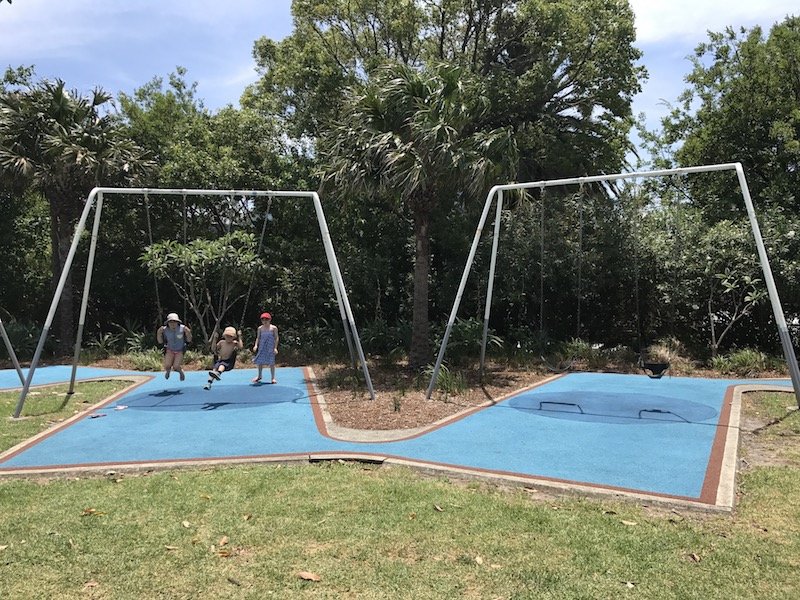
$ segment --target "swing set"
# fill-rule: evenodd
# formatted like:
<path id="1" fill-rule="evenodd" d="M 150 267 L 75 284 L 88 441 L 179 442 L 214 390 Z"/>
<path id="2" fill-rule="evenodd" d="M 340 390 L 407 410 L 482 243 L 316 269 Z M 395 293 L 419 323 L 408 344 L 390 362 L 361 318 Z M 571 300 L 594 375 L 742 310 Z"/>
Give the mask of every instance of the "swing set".
<path id="1" fill-rule="evenodd" d="M 546 188 L 594 184 L 606 184 L 619 180 L 677 176 L 700 173 L 733 171 L 745 205 L 784 355 L 798 404 L 800 407 L 800 371 L 785 317 L 780 300 L 743 168 L 739 162 L 660 170 L 547 180 L 532 182 L 495 185 L 488 193 L 474 236 L 451 311 L 426 393 L 426 397 L 430 399 L 435 388 L 453 325 L 458 315 L 459 308 L 491 206 L 496 202 L 495 220 L 484 313 L 483 334 L 480 357 L 480 371 L 482 375 L 485 367 L 485 357 L 500 231 L 504 192 L 538 189 L 541 198 Z M 660 378 L 669 368 L 669 363 L 645 361 L 640 355 L 639 366 L 652 378 Z M 544 310 L 540 309 L 540 326 Z M 580 293 L 577 301 L 580 306 Z M 540 292 L 542 286 L 540 277 Z"/>
<path id="2" fill-rule="evenodd" d="M 268 224 L 274 219 L 271 211 L 274 196 L 268 196 L 262 224 L 255 255 L 261 256 Z M 242 313 L 236 329 L 241 330 L 244 326 L 249 306 L 249 302 L 255 282 L 255 273 L 250 278 L 242 309 Z M 149 192 L 143 193 L 148 241 L 150 246 L 154 245 L 154 240 L 149 197 Z M 182 197 L 182 243 L 185 248 L 188 241 L 188 226 L 187 195 L 183 192 Z M 164 319 L 164 310 L 161 300 L 157 275 L 153 272 L 153 278 L 157 308 L 157 325 L 163 324 Z M 251 209 L 248 205 L 248 196 L 237 196 L 243 213 L 246 217 L 249 225 L 255 228 L 256 222 Z M 184 296 L 183 312 L 184 318 L 187 312 L 186 300 Z M 236 202 L 237 195 L 228 196 L 229 202 Z M 217 332 L 216 328 L 212 334 L 212 345 Z M 188 287 L 186 278 L 184 273 L 184 290 Z M 351 357 L 354 355 L 351 348 Z"/>
<path id="3" fill-rule="evenodd" d="M 90 291 L 103 204 L 105 195 L 144 195 L 149 241 L 153 243 L 149 201 L 149 196 L 182 196 L 184 213 L 183 230 L 184 243 L 187 237 L 186 214 L 186 196 L 222 196 L 250 198 L 268 197 L 268 212 L 273 198 L 311 199 L 314 208 L 343 325 L 352 365 L 360 363 L 371 398 L 376 398 L 339 265 L 331 239 L 321 201 L 317 193 L 309 191 L 237 190 L 137 188 L 97 187 L 92 190 L 86 200 L 71 243 L 43 328 L 13 414 L 13 418 L 19 418 L 27 396 L 65 286 L 68 275 L 72 268 L 79 241 L 86 228 L 90 213 L 94 208 L 94 215 L 76 338 L 69 389 L 68 393 L 73 394 Z M 259 242 L 259 253 L 262 248 L 268 215 L 266 213 Z M 248 300 L 254 284 L 251 278 L 246 300 Z M 162 310 L 158 299 L 160 315 Z M 245 301 L 244 310 L 248 307 Z"/>

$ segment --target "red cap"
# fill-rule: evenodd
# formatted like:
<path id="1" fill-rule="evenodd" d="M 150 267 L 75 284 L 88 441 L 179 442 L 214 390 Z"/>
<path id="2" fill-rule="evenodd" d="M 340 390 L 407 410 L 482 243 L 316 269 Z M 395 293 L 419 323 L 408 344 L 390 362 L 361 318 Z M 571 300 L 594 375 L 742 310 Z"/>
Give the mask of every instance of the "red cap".
<path id="1" fill-rule="evenodd" d="M 260 318 L 262 319 L 266 319 L 271 320 L 272 318 L 270 313 L 266 312 L 265 312 L 261 314 Z"/>

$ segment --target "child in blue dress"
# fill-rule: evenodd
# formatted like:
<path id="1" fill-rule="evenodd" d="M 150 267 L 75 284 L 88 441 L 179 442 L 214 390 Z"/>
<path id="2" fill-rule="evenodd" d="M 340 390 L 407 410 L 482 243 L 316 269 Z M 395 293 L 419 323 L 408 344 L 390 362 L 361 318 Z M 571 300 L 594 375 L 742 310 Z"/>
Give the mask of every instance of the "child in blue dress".
<path id="1" fill-rule="evenodd" d="M 272 318 L 270 313 L 266 312 L 260 315 L 261 324 L 257 330 L 256 340 L 253 349 L 254 356 L 253 360 L 258 368 L 258 376 L 251 381 L 258 384 L 262 378 L 262 370 L 265 365 L 269 365 L 271 376 L 271 384 L 277 383 L 275 376 L 275 357 L 278 353 L 278 343 L 279 341 L 278 328 L 270 322 Z"/>

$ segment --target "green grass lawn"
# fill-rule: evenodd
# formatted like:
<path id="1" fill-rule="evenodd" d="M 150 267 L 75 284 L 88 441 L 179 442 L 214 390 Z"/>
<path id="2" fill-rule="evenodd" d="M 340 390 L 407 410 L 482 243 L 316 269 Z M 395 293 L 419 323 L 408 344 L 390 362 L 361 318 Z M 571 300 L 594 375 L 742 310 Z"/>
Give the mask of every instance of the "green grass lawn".
<path id="1" fill-rule="evenodd" d="M 19 391 L 0 391 L 0 452 L 5 450 L 97 403 L 130 385 L 128 381 L 109 380 L 103 381 L 76 383 L 73 396 L 67 395 L 68 384 L 51 385 L 31 388 L 19 419 L 11 419 L 20 395 Z"/>
<path id="2" fill-rule="evenodd" d="M 760 395 L 751 401 L 773 424 L 754 435 L 765 448 L 773 443 L 780 451 L 773 466 L 750 465 L 740 479 L 740 502 L 734 515 L 673 511 L 608 500 L 550 496 L 540 492 L 434 479 L 400 468 L 383 469 L 338 462 L 298 467 L 254 466 L 65 478 L 0 480 L 0 598 L 425 598 L 677 598 L 799 598 L 800 592 L 800 458 L 797 454 L 799 414 L 786 412 L 789 395 Z M 13 425 L 4 417 L 0 430 Z M 72 414 L 69 402 L 61 413 Z"/>

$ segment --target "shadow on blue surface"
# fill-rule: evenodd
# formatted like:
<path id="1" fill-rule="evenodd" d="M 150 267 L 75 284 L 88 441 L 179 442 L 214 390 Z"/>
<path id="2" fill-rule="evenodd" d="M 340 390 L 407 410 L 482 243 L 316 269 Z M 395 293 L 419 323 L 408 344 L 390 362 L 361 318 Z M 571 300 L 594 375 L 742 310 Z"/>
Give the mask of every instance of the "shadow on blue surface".
<path id="1" fill-rule="evenodd" d="M 717 410 L 709 406 L 686 399 L 653 395 L 634 394 L 621 392 L 607 393 L 593 390 L 590 394 L 576 391 L 524 393 L 509 400 L 508 405 L 512 408 L 523 412 L 551 418 L 601 423 L 642 424 L 663 423 L 667 421 L 687 423 L 701 423 L 714 419 L 709 425 L 716 425 Z"/>
<path id="2" fill-rule="evenodd" d="M 133 409 L 153 411 L 205 411 L 223 409 L 243 409 L 279 403 L 295 402 L 309 396 L 303 390 L 294 387 L 271 385 L 268 396 L 256 385 L 237 385 L 234 389 L 230 386 L 225 387 L 225 400 L 216 400 L 218 390 L 204 390 L 196 386 L 183 389 L 167 389 L 157 392 L 147 392 L 135 393 L 127 396 L 117 404 Z"/>

